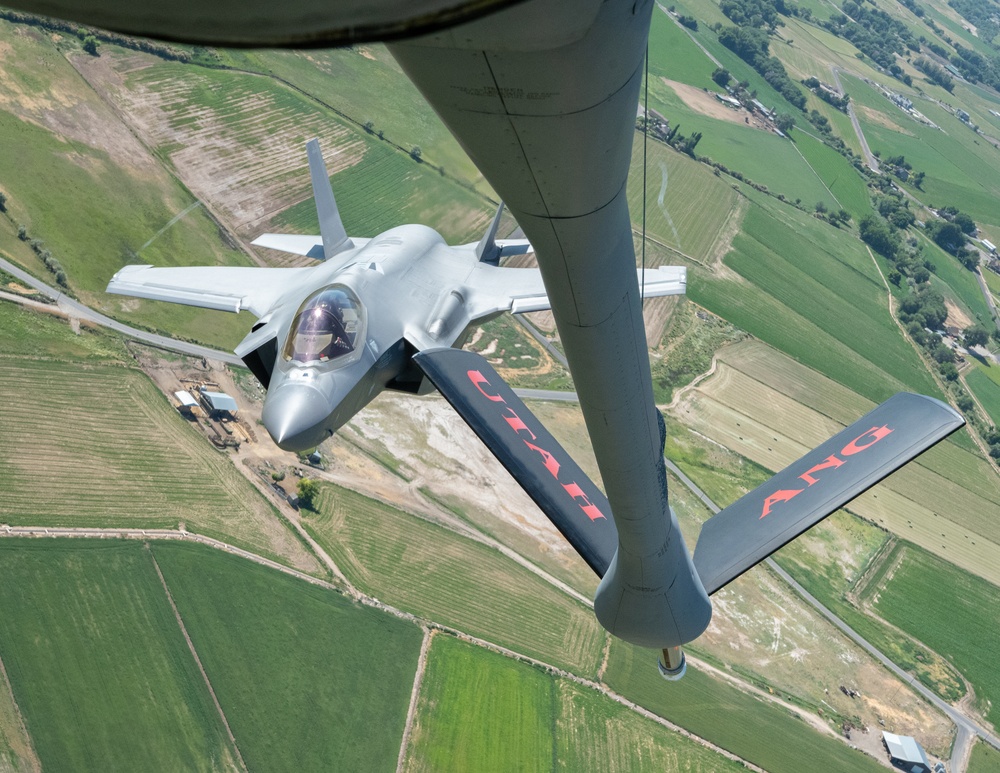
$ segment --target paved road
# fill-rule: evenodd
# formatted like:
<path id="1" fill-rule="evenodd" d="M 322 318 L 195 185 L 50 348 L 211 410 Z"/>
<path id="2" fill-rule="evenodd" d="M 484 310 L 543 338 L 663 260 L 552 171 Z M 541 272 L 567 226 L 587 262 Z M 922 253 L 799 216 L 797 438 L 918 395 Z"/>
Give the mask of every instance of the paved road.
<path id="1" fill-rule="evenodd" d="M 37 279 L 17 266 L 0 258 L 0 268 L 32 288 L 56 301 L 59 308 L 72 316 L 93 322 L 154 346 L 189 355 L 220 361 L 241 367 L 245 367 L 241 360 L 234 354 L 191 343 L 181 341 L 132 327 L 104 315 L 67 296 L 61 291 Z"/>
<path id="2" fill-rule="evenodd" d="M 857 633 L 845 622 L 838 617 L 796 581 L 770 558 L 764 559 L 769 567 L 787 583 L 807 602 L 851 639 L 877 659 L 886 667 L 949 717 L 956 724 L 958 732 L 954 748 L 958 748 L 960 740 L 966 732 L 976 735 L 1000 751 L 1000 738 L 960 712 L 927 688 Z M 720 508 L 689 478 L 671 460 L 665 459 L 667 468 L 714 513 L 719 512 Z"/>
<path id="3" fill-rule="evenodd" d="M 879 173 L 880 169 L 878 161 L 871 151 L 861 128 L 854 109 L 853 101 L 848 104 L 847 111 L 852 123 L 853 127 L 861 145 L 864 156 L 867 164 L 872 171 Z M 831 68 L 837 89 L 841 94 L 845 93 L 840 81 L 838 67 L 832 66 Z"/>

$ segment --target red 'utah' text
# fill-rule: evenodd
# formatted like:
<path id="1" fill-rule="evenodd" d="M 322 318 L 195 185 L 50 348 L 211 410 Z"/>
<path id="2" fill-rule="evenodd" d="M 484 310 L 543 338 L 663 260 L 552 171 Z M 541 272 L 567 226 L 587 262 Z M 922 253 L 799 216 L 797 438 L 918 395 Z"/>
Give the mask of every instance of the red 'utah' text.
<path id="1" fill-rule="evenodd" d="M 588 517 L 592 521 L 606 518 L 599 508 L 591 502 L 577 482 L 564 483 L 559 480 L 561 465 L 558 459 L 551 453 L 537 444 L 538 438 L 511 406 L 509 406 L 501 395 L 488 393 L 483 386 L 493 389 L 487 378 L 479 370 L 469 370 L 466 375 L 483 396 L 492 402 L 497 403 L 505 422 L 515 434 L 528 436 L 521 438 L 527 448 L 538 454 L 538 459 L 545 468 Z"/>

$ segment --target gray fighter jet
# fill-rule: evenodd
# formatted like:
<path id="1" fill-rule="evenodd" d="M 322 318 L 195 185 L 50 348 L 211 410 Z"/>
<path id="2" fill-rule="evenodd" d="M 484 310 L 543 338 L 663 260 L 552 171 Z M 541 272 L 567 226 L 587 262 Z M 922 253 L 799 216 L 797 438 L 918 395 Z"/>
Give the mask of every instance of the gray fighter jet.
<path id="1" fill-rule="evenodd" d="M 262 422 L 279 447 L 296 451 L 317 447 L 385 389 L 424 394 L 434 389 L 412 360 L 414 354 L 429 348 L 461 346 L 471 328 L 505 312 L 519 313 L 549 309 L 549 302 L 538 269 L 500 267 L 501 258 L 531 250 L 528 240 L 496 240 L 503 210 L 502 203 L 481 242 L 449 247 L 436 231 L 424 225 L 401 225 L 372 238 L 348 237 L 342 223 L 317 140 L 306 144 L 321 236 L 264 234 L 252 244 L 318 259 L 321 265 L 303 268 L 269 268 L 125 266 L 109 282 L 108 292 L 233 312 L 248 310 L 259 319 L 236 351 L 267 390 Z M 665 267 L 644 273 L 646 296 L 684 293 L 686 269 Z"/>

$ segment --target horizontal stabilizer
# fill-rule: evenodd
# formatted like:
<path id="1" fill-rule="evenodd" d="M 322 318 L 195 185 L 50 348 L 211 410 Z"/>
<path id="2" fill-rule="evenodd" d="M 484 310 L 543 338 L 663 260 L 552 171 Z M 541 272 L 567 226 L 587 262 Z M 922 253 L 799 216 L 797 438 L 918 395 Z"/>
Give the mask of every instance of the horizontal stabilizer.
<path id="1" fill-rule="evenodd" d="M 258 237 L 250 243 L 254 246 L 259 246 L 292 254 L 309 257 L 318 260 L 323 260 L 325 256 L 321 236 L 290 234 L 271 234 L 267 233 Z"/>
<path id="2" fill-rule="evenodd" d="M 820 521 L 962 426 L 965 419 L 948 405 L 929 397 L 906 393 L 899 393 L 707 521 L 702 528 L 694 554 L 694 564 L 709 594 L 715 592 Z"/>
<path id="3" fill-rule="evenodd" d="M 412 358 L 443 395 L 599 577 L 604 575 L 618 547 L 618 538 L 608 500 L 482 356 L 471 352 L 446 348 L 421 351 Z"/>

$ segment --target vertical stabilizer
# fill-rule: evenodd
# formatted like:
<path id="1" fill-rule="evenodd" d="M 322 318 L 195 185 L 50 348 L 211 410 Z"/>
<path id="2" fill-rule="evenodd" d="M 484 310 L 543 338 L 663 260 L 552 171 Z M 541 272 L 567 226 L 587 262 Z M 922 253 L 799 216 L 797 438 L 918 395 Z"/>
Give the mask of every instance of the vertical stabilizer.
<path id="1" fill-rule="evenodd" d="M 327 260 L 339 253 L 354 247 L 353 243 L 347 235 L 341 220 L 318 141 L 315 137 L 307 143 L 307 152 L 313 191 L 315 199 L 323 245 L 324 260 Z"/>
<path id="2" fill-rule="evenodd" d="M 501 202 L 489 228 L 480 241 L 476 249 L 476 254 L 479 261 L 494 266 L 499 265 L 499 260 L 501 256 L 501 249 L 496 242 L 496 236 L 504 209 L 504 204 Z"/>

